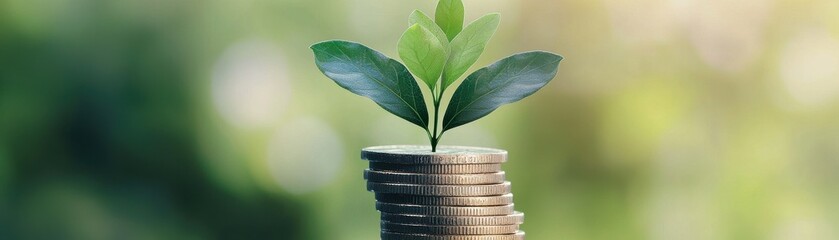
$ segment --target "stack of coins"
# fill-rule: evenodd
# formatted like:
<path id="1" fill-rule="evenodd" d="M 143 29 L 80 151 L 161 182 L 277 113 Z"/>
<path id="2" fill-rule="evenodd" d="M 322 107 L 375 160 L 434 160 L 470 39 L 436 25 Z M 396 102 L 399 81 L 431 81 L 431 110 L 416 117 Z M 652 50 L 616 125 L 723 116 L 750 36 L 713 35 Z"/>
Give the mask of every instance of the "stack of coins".
<path id="1" fill-rule="evenodd" d="M 375 194 L 376 208 L 381 214 L 381 240 L 517 240 L 524 239 L 524 232 L 519 230 L 519 225 L 523 223 L 523 213 L 514 211 L 513 199 L 510 182 L 505 181 L 505 174 L 501 169 L 501 163 L 506 162 L 507 152 L 503 150 L 485 148 L 441 146 L 433 154 L 429 147 L 419 146 L 383 146 L 362 149 L 361 159 L 369 161 L 369 169 L 364 170 L 364 178 L 368 181 L 367 189 Z"/>

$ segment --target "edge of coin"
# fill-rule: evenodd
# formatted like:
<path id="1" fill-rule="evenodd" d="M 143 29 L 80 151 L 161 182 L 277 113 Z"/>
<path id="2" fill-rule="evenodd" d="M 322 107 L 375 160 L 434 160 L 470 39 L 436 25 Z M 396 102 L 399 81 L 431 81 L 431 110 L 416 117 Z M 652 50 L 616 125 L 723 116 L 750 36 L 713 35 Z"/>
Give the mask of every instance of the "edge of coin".
<path id="1" fill-rule="evenodd" d="M 515 204 L 504 205 L 500 206 L 439 206 L 421 205 L 399 204 L 376 202 L 375 207 L 377 211 L 395 214 L 418 215 L 451 216 L 506 216 L 515 213 Z"/>
<path id="2" fill-rule="evenodd" d="M 492 173 L 502 171 L 501 163 L 473 164 L 404 164 L 380 162 L 369 162 L 369 169 L 380 171 L 397 172 L 423 173 L 426 174 L 469 174 Z"/>
<path id="3" fill-rule="evenodd" d="M 490 196 L 474 196 L 470 197 L 456 196 L 426 196 L 401 194 L 379 193 L 374 193 L 375 199 L 380 202 L 402 204 L 425 205 L 456 206 L 496 206 L 512 204 L 514 202 L 512 193 L 502 195 Z"/>
<path id="4" fill-rule="evenodd" d="M 384 231 L 381 232 L 380 236 L 382 240 L 525 240 L 525 232 L 520 230 L 514 234 L 502 235 L 437 235 L 415 234 L 395 233 Z"/>
<path id="5" fill-rule="evenodd" d="M 506 162 L 507 158 L 507 151 L 499 149 L 475 147 L 455 146 L 438 146 L 438 152 L 431 152 L 429 146 L 415 145 L 391 145 L 389 146 L 379 146 L 363 148 L 361 152 L 361 159 L 373 162 L 380 162 L 406 164 L 475 164 L 498 163 Z"/>
<path id="6" fill-rule="evenodd" d="M 430 185 L 412 184 L 390 183 L 380 183 L 367 181 L 367 190 L 377 193 L 387 193 L 428 196 L 493 196 L 504 195 L 512 192 L 512 187 L 509 181 L 497 184 L 473 185 Z"/>
<path id="7" fill-rule="evenodd" d="M 398 214 L 383 212 L 381 212 L 381 221 L 385 221 L 393 223 L 403 224 L 426 225 L 462 226 L 489 226 L 512 225 L 524 224 L 524 214 L 515 210 L 512 214 L 500 216 L 446 216 L 424 215 Z"/>
<path id="8" fill-rule="evenodd" d="M 515 234 L 519 229 L 519 224 L 507 225 L 477 226 L 458 226 L 436 225 L 405 224 L 382 221 L 380 224 L 382 231 L 406 233 L 426 234 L 435 235 L 496 235 Z"/>
<path id="9" fill-rule="evenodd" d="M 400 172 L 380 171 L 369 169 L 364 169 L 364 179 L 372 182 L 385 183 L 421 184 L 424 185 L 476 185 L 499 184 L 506 181 L 506 173 L 503 171 L 492 173 L 470 174 L 432 174 L 414 173 Z"/>

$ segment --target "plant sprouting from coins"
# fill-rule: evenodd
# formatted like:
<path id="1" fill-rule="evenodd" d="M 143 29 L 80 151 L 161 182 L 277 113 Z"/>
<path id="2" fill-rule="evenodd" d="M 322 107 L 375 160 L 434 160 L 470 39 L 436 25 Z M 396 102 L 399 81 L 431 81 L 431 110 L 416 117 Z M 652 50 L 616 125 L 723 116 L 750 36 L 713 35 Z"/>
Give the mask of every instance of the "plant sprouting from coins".
<path id="1" fill-rule="evenodd" d="M 500 15 L 496 13 L 488 14 L 464 26 L 464 8 L 461 0 L 439 0 L 433 20 L 422 11 L 416 10 L 409 17 L 409 26 L 398 42 L 398 52 L 403 64 L 361 44 L 342 40 L 332 40 L 314 44 L 311 48 L 314 52 L 316 64 L 322 73 L 342 87 L 356 94 L 367 97 L 391 113 L 423 128 L 427 133 L 433 153 L 443 133 L 451 129 L 469 123 L 487 115 L 502 105 L 520 100 L 534 93 L 555 77 L 562 56 L 542 51 L 525 52 L 510 56 L 470 74 L 461 82 L 448 102 L 443 117 L 439 117 L 443 94 L 458 81 L 477 60 L 499 25 Z M 428 108 L 420 85 L 425 85 L 430 93 L 432 108 Z M 420 78 L 421 84 L 414 78 Z"/>

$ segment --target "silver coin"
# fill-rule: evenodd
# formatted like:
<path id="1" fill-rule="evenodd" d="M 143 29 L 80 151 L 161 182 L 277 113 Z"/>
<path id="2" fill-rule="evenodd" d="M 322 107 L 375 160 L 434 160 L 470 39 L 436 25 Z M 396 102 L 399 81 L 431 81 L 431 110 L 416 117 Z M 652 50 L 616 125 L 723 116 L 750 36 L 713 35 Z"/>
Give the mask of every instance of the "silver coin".
<path id="1" fill-rule="evenodd" d="M 514 204 L 500 206 L 465 207 L 463 206 L 441 206 L 419 205 L 397 204 L 378 202 L 376 202 L 376 209 L 381 212 L 394 214 L 413 215 L 449 216 L 506 216 L 514 213 Z"/>
<path id="2" fill-rule="evenodd" d="M 501 163 L 506 161 L 507 153 L 505 150 L 486 148 L 451 146 L 439 146 L 436 152 L 431 152 L 429 146 L 403 145 L 389 146 L 370 147 L 362 149 L 361 158 L 373 162 L 382 162 L 404 164 L 474 164 Z"/>
<path id="3" fill-rule="evenodd" d="M 439 216 L 417 215 L 406 215 L 381 212 L 381 220 L 393 223 L 420 225 L 433 225 L 456 226 L 492 226 L 513 225 L 522 224 L 524 220 L 524 214 L 520 212 L 515 212 L 512 214 L 504 216 Z"/>
<path id="4" fill-rule="evenodd" d="M 433 235 L 492 235 L 515 234 L 519 229 L 519 225 L 487 226 L 448 226 L 418 225 L 394 223 L 382 221 L 381 226 L 382 231 L 402 233 L 424 234 Z"/>
<path id="5" fill-rule="evenodd" d="M 496 196 L 511 193 L 511 187 L 510 182 L 505 182 L 500 184 L 478 185 L 427 185 L 409 184 L 385 183 L 367 182 L 367 190 L 377 193 L 386 193 L 431 196 Z"/>
<path id="6" fill-rule="evenodd" d="M 375 193 L 375 199 L 381 202 L 402 204 L 425 205 L 452 206 L 490 206 L 507 205 L 513 203 L 513 194 L 508 194 L 497 196 L 486 196 L 464 197 L 452 197 L 430 196 L 421 196 L 413 195 L 395 194 Z"/>
<path id="7" fill-rule="evenodd" d="M 489 164 L 451 164 L 445 165 L 437 164 L 433 165 L 425 164 L 398 164 L 379 162 L 370 162 L 369 165 L 370 169 L 380 171 L 403 172 L 415 173 L 434 174 L 469 174 L 492 173 L 501 171 L 501 163 Z"/>
<path id="8" fill-rule="evenodd" d="M 425 185 L 473 185 L 494 184 L 503 183 L 505 179 L 505 174 L 503 171 L 494 173 L 482 174 L 430 174 L 406 173 L 378 171 L 367 169 L 364 173 L 364 178 L 369 181 L 373 182 L 390 183 L 422 184 Z"/>
<path id="9" fill-rule="evenodd" d="M 395 233 L 385 231 L 381 231 L 381 239 L 384 240 L 525 240 L 525 234 L 523 231 L 519 231 L 514 234 L 502 235 L 437 235 L 417 234 Z"/>

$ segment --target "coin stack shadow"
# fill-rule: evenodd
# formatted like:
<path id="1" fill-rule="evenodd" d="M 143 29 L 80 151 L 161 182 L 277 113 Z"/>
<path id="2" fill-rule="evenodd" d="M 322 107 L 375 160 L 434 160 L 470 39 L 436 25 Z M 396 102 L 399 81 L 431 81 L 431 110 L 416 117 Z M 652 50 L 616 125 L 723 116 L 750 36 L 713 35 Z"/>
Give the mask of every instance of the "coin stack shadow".
<path id="1" fill-rule="evenodd" d="M 383 146 L 362 149 L 361 159 L 369 161 L 369 167 L 364 173 L 368 190 L 374 192 L 377 210 L 381 213 L 381 240 L 517 240 L 524 239 L 524 232 L 519 230 L 519 225 L 523 223 L 524 213 L 514 211 L 513 199 L 510 182 L 505 181 L 505 172 L 501 171 L 501 164 L 507 160 L 507 151 L 487 148 L 440 146 L 436 153 L 431 153 L 428 147 L 420 146 Z"/>

